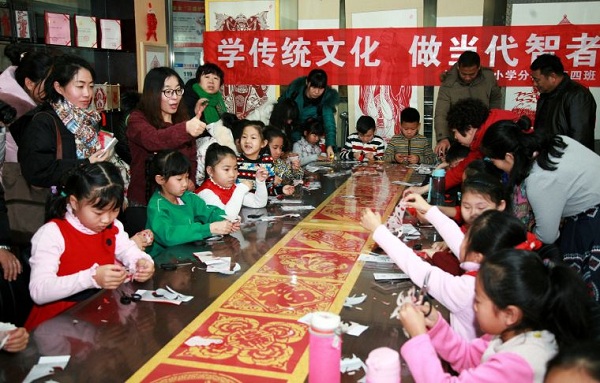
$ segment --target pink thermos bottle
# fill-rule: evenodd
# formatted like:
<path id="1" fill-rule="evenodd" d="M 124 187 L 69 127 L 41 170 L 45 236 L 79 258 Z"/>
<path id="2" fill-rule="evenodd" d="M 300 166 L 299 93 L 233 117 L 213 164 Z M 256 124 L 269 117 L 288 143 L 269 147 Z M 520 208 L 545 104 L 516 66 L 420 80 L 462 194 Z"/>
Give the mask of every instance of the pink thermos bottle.
<path id="1" fill-rule="evenodd" d="M 329 312 L 314 312 L 312 318 L 309 333 L 309 383 L 339 383 L 341 379 L 340 367 L 341 361 L 341 349 L 342 343 L 340 326 L 341 322 L 340 316 Z"/>

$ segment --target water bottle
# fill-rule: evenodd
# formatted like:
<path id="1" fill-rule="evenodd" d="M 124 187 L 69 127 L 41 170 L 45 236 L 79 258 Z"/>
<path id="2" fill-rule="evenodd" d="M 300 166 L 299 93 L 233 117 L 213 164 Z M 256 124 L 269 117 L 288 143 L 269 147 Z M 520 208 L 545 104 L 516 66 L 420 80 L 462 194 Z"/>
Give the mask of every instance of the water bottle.
<path id="1" fill-rule="evenodd" d="M 401 380 L 401 376 L 400 357 L 397 351 L 387 347 L 380 347 L 370 352 L 366 361 L 367 370 L 366 375 L 366 383 L 399 383 Z"/>
<path id="2" fill-rule="evenodd" d="M 314 312 L 312 318 L 309 330 L 309 372 L 308 383 L 339 383 L 341 379 L 340 367 L 341 361 L 341 349 L 342 343 L 340 326 L 341 322 L 340 316 L 329 312 Z"/>
<path id="3" fill-rule="evenodd" d="M 444 205 L 445 197 L 444 199 L 445 191 L 445 169 L 437 169 L 433 171 L 430 181 L 429 203 L 432 205 Z"/>

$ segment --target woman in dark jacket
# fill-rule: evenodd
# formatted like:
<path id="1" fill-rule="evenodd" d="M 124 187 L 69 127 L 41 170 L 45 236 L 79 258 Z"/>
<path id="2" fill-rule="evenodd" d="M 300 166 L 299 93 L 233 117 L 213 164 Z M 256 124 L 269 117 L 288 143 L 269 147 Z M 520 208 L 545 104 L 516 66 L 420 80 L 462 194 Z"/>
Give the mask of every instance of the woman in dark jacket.
<path id="1" fill-rule="evenodd" d="M 69 170 L 84 163 L 93 163 L 109 159 L 112 154 L 103 152 L 98 137 L 99 112 L 89 109 L 93 96 L 95 72 L 88 62 L 76 56 L 66 55 L 57 58 L 53 69 L 45 83 L 46 102 L 23 116 L 10 127 L 19 148 L 18 157 L 24 177 L 30 185 L 41 187 L 49 187 L 60 184 L 61 177 Z"/>
<path id="2" fill-rule="evenodd" d="M 299 114 L 295 125 L 299 126 L 311 118 L 321 120 L 325 129 L 325 142 L 327 149 L 327 154 L 330 158 L 334 153 L 334 148 L 336 145 L 336 125 L 335 118 L 336 106 L 339 102 L 339 95 L 336 90 L 327 85 L 327 75 L 325 71 L 321 69 L 314 69 L 309 72 L 308 76 L 298 78 L 291 83 L 285 93 L 279 98 L 278 103 L 288 98 L 294 100 L 298 108 Z M 296 142 L 302 138 L 302 134 L 301 130 L 294 130 L 292 133 L 292 142 Z"/>

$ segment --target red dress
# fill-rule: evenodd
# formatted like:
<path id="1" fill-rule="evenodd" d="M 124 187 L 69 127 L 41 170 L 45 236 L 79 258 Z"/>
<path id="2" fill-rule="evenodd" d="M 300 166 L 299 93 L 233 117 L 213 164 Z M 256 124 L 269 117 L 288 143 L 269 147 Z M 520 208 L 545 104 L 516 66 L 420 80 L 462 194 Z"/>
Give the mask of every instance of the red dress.
<path id="1" fill-rule="evenodd" d="M 91 268 L 96 262 L 98 265 L 115 264 L 115 245 L 118 228 L 113 224 L 103 231 L 99 233 L 90 235 L 81 232 L 74 227 L 64 219 L 53 219 L 51 222 L 57 223 L 65 243 L 65 251 L 61 254 L 59 267 L 57 272 L 57 276 L 64 276 L 74 274 L 80 271 Z M 56 301 L 41 305 L 34 304 L 33 308 L 24 326 L 29 331 L 33 329 L 44 321 L 54 317 L 60 313 L 75 305 L 78 302 L 63 299 Z"/>

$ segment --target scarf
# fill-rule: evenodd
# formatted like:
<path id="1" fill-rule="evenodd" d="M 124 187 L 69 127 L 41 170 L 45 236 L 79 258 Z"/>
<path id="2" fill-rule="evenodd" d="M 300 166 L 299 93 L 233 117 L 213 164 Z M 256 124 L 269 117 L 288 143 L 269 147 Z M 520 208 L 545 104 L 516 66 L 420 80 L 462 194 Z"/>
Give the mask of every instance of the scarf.
<path id="1" fill-rule="evenodd" d="M 192 87 L 194 91 L 199 97 L 200 99 L 204 98 L 208 100 L 208 104 L 204 110 L 203 115 L 206 123 L 209 124 L 215 122 L 219 120 L 222 113 L 227 112 L 227 109 L 225 103 L 221 94 L 221 92 L 210 94 L 203 90 L 197 82 Z"/>
<path id="2" fill-rule="evenodd" d="M 50 104 L 66 128 L 75 136 L 76 154 L 78 159 L 85 159 L 101 148 L 98 138 L 98 132 L 97 125 L 101 118 L 99 113 L 95 110 L 87 109 L 83 109 L 75 106 L 66 99 Z"/>

